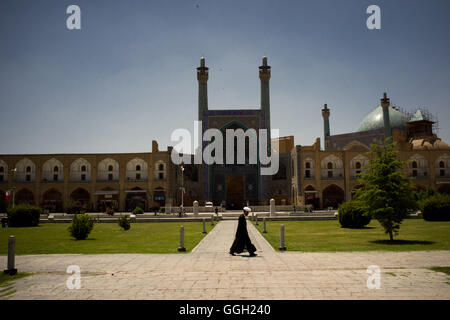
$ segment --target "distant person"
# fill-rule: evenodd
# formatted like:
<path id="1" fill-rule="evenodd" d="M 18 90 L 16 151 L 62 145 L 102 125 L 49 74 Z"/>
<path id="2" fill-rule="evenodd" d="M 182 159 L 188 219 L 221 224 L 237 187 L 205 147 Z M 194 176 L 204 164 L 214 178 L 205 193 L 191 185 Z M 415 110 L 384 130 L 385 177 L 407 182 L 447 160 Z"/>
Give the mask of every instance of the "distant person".
<path id="1" fill-rule="evenodd" d="M 215 213 L 218 217 L 218 208 L 216 205 L 215 209 Z"/>
<path id="2" fill-rule="evenodd" d="M 255 254 L 256 248 L 251 242 L 248 233 L 246 225 L 246 217 L 252 210 L 248 207 L 243 207 L 243 214 L 240 215 L 238 221 L 238 225 L 234 241 L 230 249 L 229 253 L 234 256 L 236 252 L 237 253 L 242 253 L 246 248 L 249 253 L 251 257 L 258 255 Z"/>
<path id="3" fill-rule="evenodd" d="M 2 217 L 1 220 L 2 227 L 5 228 L 7 225 L 7 218 L 6 217 Z"/>

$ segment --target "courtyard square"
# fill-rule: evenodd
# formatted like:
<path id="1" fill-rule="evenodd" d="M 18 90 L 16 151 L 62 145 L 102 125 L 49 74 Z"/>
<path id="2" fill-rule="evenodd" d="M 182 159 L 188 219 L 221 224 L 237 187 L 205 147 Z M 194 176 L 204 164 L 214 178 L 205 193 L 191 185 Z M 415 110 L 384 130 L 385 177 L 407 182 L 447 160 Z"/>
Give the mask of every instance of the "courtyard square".
<path id="1" fill-rule="evenodd" d="M 237 221 L 227 220 L 219 223 L 189 254 L 117 254 L 85 255 L 64 254 L 60 255 L 29 255 L 16 257 L 16 264 L 19 272 L 34 273 L 12 283 L 13 293 L 1 299 L 173 299 L 177 300 L 252 299 L 264 300 L 279 299 L 450 299 L 449 275 L 434 271 L 428 268 L 450 266 L 450 251 L 444 250 L 399 252 L 370 251 L 366 252 L 276 252 L 251 223 L 247 224 L 250 237 L 258 250 L 258 256 L 251 258 L 246 253 L 235 256 L 228 255 L 228 251 L 233 239 Z M 81 270 L 81 289 L 67 289 L 66 282 L 69 276 L 66 270 L 69 265 L 78 265 Z M 368 289 L 367 280 L 370 275 L 366 270 L 371 265 L 377 265 L 381 271 L 381 289 Z M 6 265 L 6 256 L 0 256 L 0 264 Z"/>

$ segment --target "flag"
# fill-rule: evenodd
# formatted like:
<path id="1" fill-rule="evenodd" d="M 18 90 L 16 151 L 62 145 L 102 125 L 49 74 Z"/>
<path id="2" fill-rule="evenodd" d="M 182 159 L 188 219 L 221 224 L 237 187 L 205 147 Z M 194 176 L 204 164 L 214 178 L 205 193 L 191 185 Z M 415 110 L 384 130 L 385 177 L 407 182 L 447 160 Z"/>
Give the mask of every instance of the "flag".
<path id="1" fill-rule="evenodd" d="M 8 200 L 10 199 L 11 191 L 6 191 L 5 197 L 7 201 Z"/>

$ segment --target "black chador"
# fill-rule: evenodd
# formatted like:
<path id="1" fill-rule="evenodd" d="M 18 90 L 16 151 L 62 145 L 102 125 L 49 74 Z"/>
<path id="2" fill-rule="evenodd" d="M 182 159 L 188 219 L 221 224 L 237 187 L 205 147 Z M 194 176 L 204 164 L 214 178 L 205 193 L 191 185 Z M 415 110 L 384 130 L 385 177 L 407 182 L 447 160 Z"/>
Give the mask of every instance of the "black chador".
<path id="1" fill-rule="evenodd" d="M 235 239 L 230 249 L 230 254 L 234 255 L 234 253 L 242 253 L 245 249 L 249 252 L 250 256 L 255 256 L 256 247 L 252 244 L 250 239 L 248 233 L 246 225 L 246 218 L 245 218 L 248 214 L 249 210 L 245 210 L 244 207 L 244 213 L 239 216 L 237 229 Z"/>

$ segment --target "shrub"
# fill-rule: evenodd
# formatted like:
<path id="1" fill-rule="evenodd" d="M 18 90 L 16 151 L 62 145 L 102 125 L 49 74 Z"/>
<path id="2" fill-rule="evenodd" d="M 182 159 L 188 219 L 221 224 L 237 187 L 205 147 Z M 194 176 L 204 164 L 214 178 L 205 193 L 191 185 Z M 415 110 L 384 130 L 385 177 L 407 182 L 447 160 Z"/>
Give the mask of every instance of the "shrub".
<path id="1" fill-rule="evenodd" d="M 118 222 L 119 226 L 125 230 L 129 230 L 131 226 L 129 220 L 128 221 L 128 216 L 122 216 L 122 217 L 118 219 Z"/>
<path id="2" fill-rule="evenodd" d="M 429 221 L 450 221 L 450 195 L 436 194 L 423 200 L 419 202 L 419 206 L 422 212 L 424 220 Z"/>
<path id="3" fill-rule="evenodd" d="M 339 206 L 338 211 L 338 216 L 339 222 L 343 228 L 362 228 L 368 224 L 369 224 L 371 220 L 371 216 L 367 212 L 364 207 L 364 203 L 360 201 L 355 200 L 351 200 L 344 203 Z"/>
<path id="4" fill-rule="evenodd" d="M 65 212 L 68 214 L 82 214 L 86 212 L 86 209 L 80 202 L 76 201 L 70 201 L 66 206 Z"/>
<path id="5" fill-rule="evenodd" d="M 141 207 L 137 207 L 133 210 L 133 214 L 143 214 L 144 212 L 144 211 Z"/>
<path id="6" fill-rule="evenodd" d="M 92 231 L 94 223 L 94 219 L 93 219 L 87 214 L 76 214 L 73 218 L 72 222 L 68 229 L 72 237 L 73 237 L 78 240 L 82 240 L 86 239 L 91 231 Z"/>
<path id="7" fill-rule="evenodd" d="M 8 208 L 7 212 L 8 222 L 8 226 L 13 227 L 29 227 L 38 226 L 39 224 L 40 215 L 42 214 L 42 209 L 36 206 L 29 205 L 23 204 L 25 205 L 18 205 L 13 208 L 13 207 Z"/>

